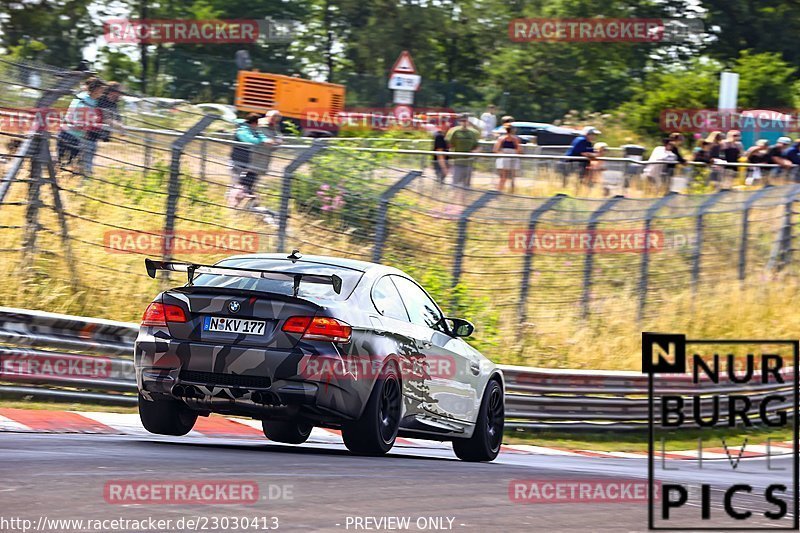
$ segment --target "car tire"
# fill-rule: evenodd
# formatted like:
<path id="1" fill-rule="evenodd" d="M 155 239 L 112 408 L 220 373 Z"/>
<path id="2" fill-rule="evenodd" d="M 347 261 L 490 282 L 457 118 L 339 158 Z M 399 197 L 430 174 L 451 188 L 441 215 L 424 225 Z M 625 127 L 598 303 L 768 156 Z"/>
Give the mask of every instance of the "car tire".
<path id="1" fill-rule="evenodd" d="M 459 459 L 470 462 L 492 461 L 497 457 L 502 440 L 504 423 L 504 404 L 503 391 L 498 381 L 493 379 L 489 381 L 485 390 L 473 435 L 468 439 L 454 439 L 453 444 L 454 452 Z"/>
<path id="2" fill-rule="evenodd" d="M 265 436 L 272 441 L 290 444 L 303 444 L 309 437 L 314 426 L 308 422 L 262 421 L 262 425 Z"/>
<path id="3" fill-rule="evenodd" d="M 359 420 L 342 425 L 342 435 L 345 445 L 352 453 L 360 455 L 377 456 L 386 454 L 393 446 L 398 432 L 402 408 L 402 385 L 395 365 L 391 363 L 382 370 L 381 375 L 375 382 L 367 404 L 362 415 Z"/>
<path id="4" fill-rule="evenodd" d="M 150 401 L 145 399 L 140 392 L 138 400 L 138 408 L 141 421 L 145 429 L 151 433 L 164 435 L 181 436 L 187 434 L 194 426 L 198 415 L 181 402 L 177 400 L 161 399 Z"/>

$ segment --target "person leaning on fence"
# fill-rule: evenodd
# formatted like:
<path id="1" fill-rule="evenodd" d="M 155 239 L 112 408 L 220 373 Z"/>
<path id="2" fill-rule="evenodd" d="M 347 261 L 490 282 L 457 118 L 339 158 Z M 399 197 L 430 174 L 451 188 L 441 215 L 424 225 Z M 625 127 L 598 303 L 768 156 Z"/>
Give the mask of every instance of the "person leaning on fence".
<path id="1" fill-rule="evenodd" d="M 665 192 L 669 185 L 669 178 L 666 172 L 666 167 L 668 163 L 677 163 L 677 157 L 672 150 L 672 140 L 668 137 L 662 138 L 662 145 L 654 148 L 648 160 L 648 164 L 642 174 L 646 179 L 647 184 L 653 186 L 658 190 Z"/>
<path id="2" fill-rule="evenodd" d="M 784 157 L 784 153 L 791 143 L 791 138 L 784 136 L 777 138 L 775 145 L 769 147 L 767 154 L 768 156 L 767 163 L 778 166 L 770 169 L 770 182 L 774 179 L 779 179 L 781 175 L 789 171 L 794 166 L 789 160 Z"/>
<path id="3" fill-rule="evenodd" d="M 469 120 L 469 115 L 465 113 L 459 116 L 458 125 L 450 129 L 445 137 L 450 147 L 451 152 L 466 153 L 476 152 L 480 149 L 479 140 L 479 132 L 470 125 Z M 453 166 L 453 184 L 462 187 L 470 188 L 471 183 L 471 178 L 473 166 L 473 157 L 462 155 L 456 156 L 452 156 Z"/>
<path id="4" fill-rule="evenodd" d="M 800 164 L 800 138 L 797 138 L 788 149 L 786 149 L 783 155 L 792 165 L 792 166 L 789 172 L 790 179 L 795 182 L 800 181 L 800 177 L 798 174 L 798 167 Z"/>
<path id="5" fill-rule="evenodd" d="M 506 181 L 510 182 L 510 192 L 514 194 L 514 181 L 515 173 L 520 169 L 520 162 L 519 158 L 513 157 L 504 157 L 496 159 L 496 167 L 498 172 L 499 178 L 498 190 L 502 192 L 505 188 Z M 519 137 L 514 134 L 514 127 L 509 123 L 504 126 L 504 133 L 498 138 L 493 147 L 493 153 L 514 154 L 522 154 L 522 145 Z"/>
<path id="6" fill-rule="evenodd" d="M 57 139 L 57 148 L 58 160 L 62 165 L 71 163 L 77 156 L 80 166 L 80 170 L 83 175 L 93 175 L 93 160 L 95 155 L 97 143 L 96 132 L 102 129 L 102 121 L 101 116 L 97 109 L 97 102 L 107 88 L 100 79 L 93 77 L 85 82 L 86 90 L 78 93 L 71 103 L 66 113 L 63 125 Z"/>
<path id="7" fill-rule="evenodd" d="M 769 158 L 768 151 L 769 153 L 768 141 L 765 139 L 759 139 L 754 146 L 748 149 L 745 155 L 748 164 L 759 165 L 768 163 Z M 747 177 L 745 183 L 747 185 L 752 185 L 754 182 L 762 180 L 763 172 L 761 167 L 749 167 L 747 170 Z"/>
<path id="8" fill-rule="evenodd" d="M 99 111 L 102 122 L 102 128 L 91 133 L 90 136 L 94 137 L 99 141 L 109 141 L 112 133 L 122 133 L 123 131 L 121 115 L 119 111 L 119 101 L 122 94 L 122 90 L 119 82 L 109 82 L 104 92 L 97 100 L 97 107 Z"/>
<path id="9" fill-rule="evenodd" d="M 233 183 L 228 192 L 228 202 L 230 207 L 237 208 L 244 199 L 250 202 L 255 200 L 254 187 L 258 177 L 257 169 L 251 165 L 252 156 L 254 148 L 270 141 L 269 137 L 258 128 L 258 122 L 261 117 L 261 114 L 251 113 L 242 120 L 238 120 L 239 124 L 234 135 L 234 139 L 238 144 L 233 147 L 231 154 L 232 175 Z"/>
<path id="10" fill-rule="evenodd" d="M 587 127 L 580 136 L 575 138 L 565 155 L 573 157 L 583 157 L 587 159 L 583 160 L 568 160 L 567 164 L 574 172 L 576 168 L 579 175 L 579 183 L 583 183 L 586 181 L 589 164 L 596 156 L 593 146 L 594 139 L 602 132 L 592 127 Z"/>

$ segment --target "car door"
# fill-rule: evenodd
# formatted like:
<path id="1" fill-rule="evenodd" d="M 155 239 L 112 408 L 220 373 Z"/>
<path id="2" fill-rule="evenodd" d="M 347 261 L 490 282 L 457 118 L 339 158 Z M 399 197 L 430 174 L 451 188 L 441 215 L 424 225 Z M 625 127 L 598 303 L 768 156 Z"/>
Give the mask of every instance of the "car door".
<path id="1" fill-rule="evenodd" d="M 414 326 L 419 352 L 425 357 L 427 380 L 425 394 L 426 398 L 421 405 L 425 410 L 446 419 L 453 419 L 464 422 L 473 422 L 475 416 L 477 392 L 474 377 L 473 362 L 467 350 L 460 349 L 456 350 L 451 349 L 461 339 L 455 339 L 441 329 L 442 312 L 430 296 L 417 284 L 408 278 L 397 275 L 390 276 L 397 287 L 409 316 L 409 320 Z"/>
<path id="2" fill-rule="evenodd" d="M 383 276 L 376 281 L 372 287 L 370 296 L 373 304 L 378 314 L 378 321 L 373 320 L 373 329 L 377 334 L 386 338 L 389 342 L 387 349 L 395 353 L 399 359 L 404 401 L 404 417 L 413 417 L 424 412 L 421 405 L 423 398 L 419 392 L 423 387 L 422 382 L 406 370 L 419 365 L 418 361 L 422 358 L 419 351 L 416 337 L 419 333 L 416 327 L 412 324 L 396 286 L 389 276 Z"/>

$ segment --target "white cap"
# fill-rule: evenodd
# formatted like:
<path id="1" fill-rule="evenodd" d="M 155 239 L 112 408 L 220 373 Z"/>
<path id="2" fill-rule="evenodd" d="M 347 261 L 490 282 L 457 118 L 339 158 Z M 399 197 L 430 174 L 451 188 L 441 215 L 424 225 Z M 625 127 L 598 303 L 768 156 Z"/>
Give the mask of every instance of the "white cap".
<path id="1" fill-rule="evenodd" d="M 599 135 L 603 132 L 593 127 L 589 126 L 583 129 L 583 135 L 587 135 L 594 134 Z"/>

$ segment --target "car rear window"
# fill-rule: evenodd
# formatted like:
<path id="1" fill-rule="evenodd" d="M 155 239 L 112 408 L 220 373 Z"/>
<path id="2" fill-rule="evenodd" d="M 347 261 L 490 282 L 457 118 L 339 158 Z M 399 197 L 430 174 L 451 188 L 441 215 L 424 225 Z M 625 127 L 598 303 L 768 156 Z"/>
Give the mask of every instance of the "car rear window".
<path id="1" fill-rule="evenodd" d="M 338 275 L 342 280 L 341 292 L 337 294 L 333 289 L 332 285 L 306 282 L 301 282 L 299 287 L 298 296 L 324 300 L 339 301 L 346 300 L 352 293 L 364 272 L 332 265 L 299 261 L 293 264 L 290 260 L 270 259 L 253 259 L 241 258 L 220 261 L 216 266 L 222 266 L 292 273 L 305 273 L 321 275 Z M 200 286 L 239 289 L 293 295 L 293 280 L 258 279 L 207 274 L 200 274 L 195 277 L 193 285 Z"/>

